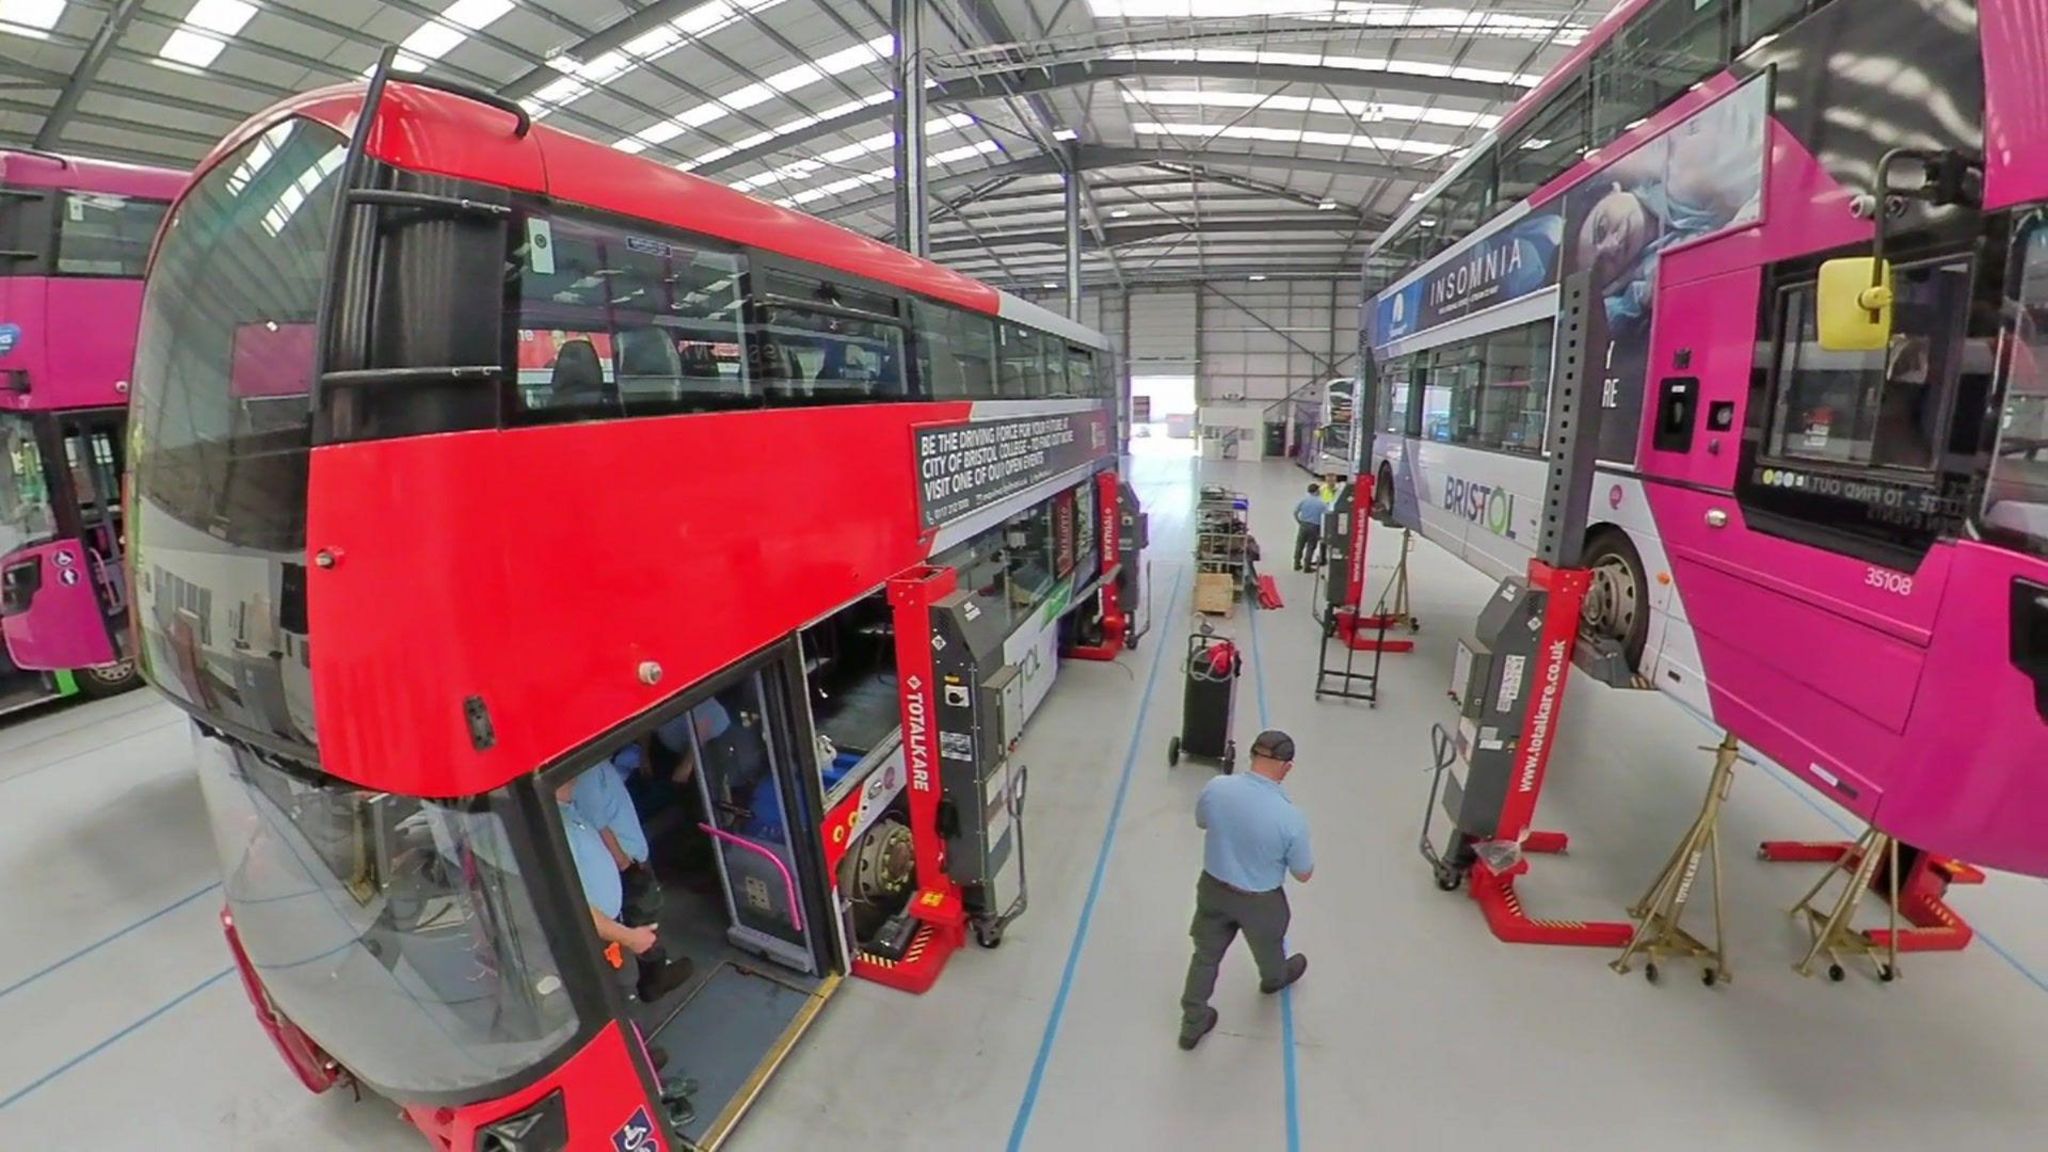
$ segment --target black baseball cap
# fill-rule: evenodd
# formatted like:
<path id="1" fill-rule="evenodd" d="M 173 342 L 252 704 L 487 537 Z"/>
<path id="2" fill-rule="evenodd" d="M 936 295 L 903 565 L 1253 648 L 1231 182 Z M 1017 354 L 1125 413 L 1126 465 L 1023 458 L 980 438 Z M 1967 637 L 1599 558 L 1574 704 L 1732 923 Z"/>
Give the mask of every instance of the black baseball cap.
<path id="1" fill-rule="evenodd" d="M 1270 729 L 1262 732 L 1256 737 L 1251 746 L 1251 752 L 1255 755 L 1285 763 L 1293 761 L 1295 754 L 1295 745 L 1293 739 L 1282 730 Z"/>

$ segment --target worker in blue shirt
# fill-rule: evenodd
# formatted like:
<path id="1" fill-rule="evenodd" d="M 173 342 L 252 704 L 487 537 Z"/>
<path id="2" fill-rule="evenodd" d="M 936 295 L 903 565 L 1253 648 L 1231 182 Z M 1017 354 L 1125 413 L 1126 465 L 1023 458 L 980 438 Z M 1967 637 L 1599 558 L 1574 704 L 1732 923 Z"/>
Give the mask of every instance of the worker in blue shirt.
<path id="1" fill-rule="evenodd" d="M 1321 485 L 1312 483 L 1307 486 L 1307 495 L 1295 506 L 1294 515 L 1297 525 L 1297 534 L 1294 555 L 1294 567 L 1296 571 L 1307 572 L 1317 563 L 1324 520 L 1328 507 L 1323 499 Z"/>
<path id="2" fill-rule="evenodd" d="M 1314 868 L 1307 821 L 1281 786 L 1293 766 L 1294 741 L 1283 731 L 1267 730 L 1254 739 L 1247 773 L 1216 777 L 1205 786 L 1196 804 L 1195 823 L 1205 832 L 1204 869 L 1198 885 L 1191 935 L 1195 945 L 1183 992 L 1180 1048 L 1191 1051 L 1218 1022 L 1218 1012 L 1209 1005 L 1223 957 L 1241 931 L 1259 971 L 1261 992 L 1274 994 L 1298 981 L 1307 970 L 1306 956 L 1285 953 L 1285 939 L 1292 912 L 1283 886 L 1289 873 L 1302 884 L 1311 880 Z"/>
<path id="3" fill-rule="evenodd" d="M 586 771 L 557 790 L 564 828 L 579 879 L 601 939 L 632 953 L 638 960 L 637 994 L 643 1003 L 655 1004 L 687 982 L 694 968 L 688 957 L 669 958 L 658 939 L 659 889 L 646 865 L 647 841 L 631 801 L 612 765 L 603 764 Z"/>
<path id="4" fill-rule="evenodd" d="M 696 770 L 700 751 L 706 765 L 706 783 L 714 803 L 725 807 L 731 815 L 752 811 L 755 790 L 767 776 L 767 756 L 759 735 L 747 722 L 735 720 L 730 709 L 715 696 L 658 728 L 656 736 L 665 748 L 679 758 L 672 778 L 678 786 L 689 781 Z"/>
<path id="5" fill-rule="evenodd" d="M 579 810 L 575 799 L 580 783 L 595 775 L 619 782 L 613 764 L 599 765 L 556 790 L 563 827 L 578 879 L 600 939 L 607 945 L 605 952 L 615 967 L 624 968 L 620 952 L 632 952 L 640 967 L 639 991 L 643 1003 L 652 1004 L 683 985 L 692 971 L 687 958 L 678 963 L 665 959 L 655 923 L 630 926 L 620 919 L 626 915 L 625 890 L 614 855 L 619 846 L 615 831 L 594 823 Z M 691 1099 L 698 1086 L 687 1077 L 665 1075 L 668 1056 L 662 1048 L 650 1045 L 646 1049 L 649 1062 L 662 1078 L 663 1101 L 672 1118 L 682 1124 L 695 1117 Z"/>

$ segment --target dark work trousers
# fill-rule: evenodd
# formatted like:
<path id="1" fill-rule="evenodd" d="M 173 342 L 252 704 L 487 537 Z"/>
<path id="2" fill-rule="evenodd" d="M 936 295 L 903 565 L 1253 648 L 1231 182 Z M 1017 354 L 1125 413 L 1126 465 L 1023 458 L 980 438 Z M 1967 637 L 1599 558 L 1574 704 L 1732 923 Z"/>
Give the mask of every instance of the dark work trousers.
<path id="1" fill-rule="evenodd" d="M 1294 567 L 1299 570 L 1311 569 L 1318 560 L 1321 538 L 1321 526 L 1298 523 L 1294 557 Z"/>
<path id="2" fill-rule="evenodd" d="M 659 916 L 663 903 L 663 892 L 649 865 L 639 863 L 621 873 L 624 895 L 619 922 L 628 927 L 653 926 L 660 930 Z M 632 957 L 635 963 L 621 969 L 621 977 L 631 989 L 637 990 L 668 962 L 667 947 L 658 937 L 655 946 L 646 953 Z"/>
<path id="3" fill-rule="evenodd" d="M 1286 978 L 1285 937 L 1291 918 L 1290 906 L 1283 888 L 1252 894 L 1227 885 L 1205 872 L 1198 883 L 1196 907 L 1190 932 L 1194 947 L 1182 998 L 1184 1027 L 1199 1024 L 1212 995 L 1222 959 L 1241 930 L 1264 985 L 1276 985 Z"/>

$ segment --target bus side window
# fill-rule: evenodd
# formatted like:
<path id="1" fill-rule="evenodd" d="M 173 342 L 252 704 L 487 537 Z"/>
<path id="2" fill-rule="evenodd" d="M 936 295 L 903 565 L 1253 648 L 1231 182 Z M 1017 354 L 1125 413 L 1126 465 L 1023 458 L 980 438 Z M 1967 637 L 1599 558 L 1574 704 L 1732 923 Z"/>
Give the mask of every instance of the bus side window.
<path id="1" fill-rule="evenodd" d="M 1933 469 L 1948 398 L 1963 361 L 1962 327 L 1971 294 L 1967 261 L 1898 269 L 1893 334 L 1888 348 L 1870 352 L 1830 352 L 1819 347 L 1813 286 L 1788 288 L 1781 298 L 1781 348 L 1769 452 L 1777 457 L 1840 465 L 1871 465 L 1919 470 Z"/>
<path id="2" fill-rule="evenodd" d="M 526 258 L 517 264 L 518 402 L 509 407 L 514 424 L 759 406 L 738 366 L 743 341 L 741 284 L 747 266 L 739 254 L 718 249 L 712 241 L 643 233 L 561 211 L 547 216 L 551 255 L 545 263 Z M 729 376 L 720 363 L 721 352 L 736 370 Z"/>

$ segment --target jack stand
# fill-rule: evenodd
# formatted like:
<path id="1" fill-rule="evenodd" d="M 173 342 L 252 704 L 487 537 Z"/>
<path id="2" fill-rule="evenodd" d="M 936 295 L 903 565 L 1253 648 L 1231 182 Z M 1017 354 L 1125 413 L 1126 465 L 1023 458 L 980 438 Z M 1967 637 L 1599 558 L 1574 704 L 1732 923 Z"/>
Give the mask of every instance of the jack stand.
<path id="1" fill-rule="evenodd" d="M 1803 917 L 1812 936 L 1812 946 L 1795 968 L 1801 976 L 1811 976 L 1818 958 L 1825 952 L 1829 960 L 1828 979 L 1837 983 L 1845 978 L 1842 955 L 1859 955 L 1873 958 L 1880 982 L 1890 982 L 1898 976 L 1899 860 L 1897 843 L 1888 835 L 1872 827 L 1850 851 L 1841 855 L 1790 912 L 1795 919 Z M 1889 877 L 1888 932 L 1860 931 L 1852 927 L 1853 915 L 1864 894 L 1871 888 L 1880 865 L 1886 865 Z M 1830 880 L 1840 873 L 1848 880 L 1831 910 L 1823 914 L 1816 902 Z"/>
<path id="2" fill-rule="evenodd" d="M 1660 957 L 1701 958 L 1705 961 L 1701 977 L 1707 987 L 1734 979 L 1725 946 L 1718 818 L 1732 785 L 1734 765 L 1742 758 L 1738 740 L 1728 733 L 1717 746 L 1701 748 L 1715 753 L 1714 767 L 1701 813 L 1643 898 L 1627 910 L 1630 917 L 1640 922 L 1623 953 L 1609 965 L 1619 974 L 1628 974 L 1638 953 L 1646 958 L 1644 971 L 1648 982 L 1657 983 Z M 1710 869 L 1713 884 L 1714 942 L 1710 947 L 1685 930 L 1680 923 L 1704 858 Z"/>
<path id="3" fill-rule="evenodd" d="M 1973 866 L 1906 846 L 1898 849 L 1905 872 L 1898 882 L 1897 914 L 1912 926 L 1898 932 L 1896 947 L 1902 953 L 1961 951 L 1975 937 L 1972 927 L 1946 903 L 1947 890 L 1951 884 L 1975 885 L 1984 883 L 1984 873 Z M 1760 846 L 1759 855 L 1764 861 L 1779 863 L 1816 863 L 1854 867 L 1862 848 L 1861 842 L 1769 841 Z M 1871 930 L 1872 941 L 1880 946 L 1890 946 L 1886 929 Z M 1890 888 L 1889 877 L 1872 877 L 1871 889 Z"/>

